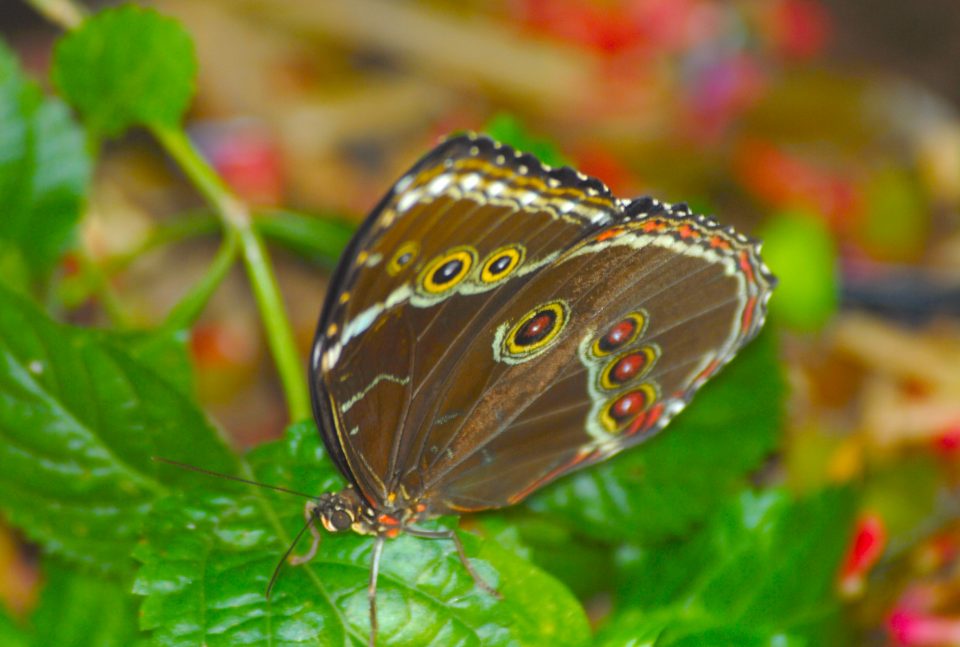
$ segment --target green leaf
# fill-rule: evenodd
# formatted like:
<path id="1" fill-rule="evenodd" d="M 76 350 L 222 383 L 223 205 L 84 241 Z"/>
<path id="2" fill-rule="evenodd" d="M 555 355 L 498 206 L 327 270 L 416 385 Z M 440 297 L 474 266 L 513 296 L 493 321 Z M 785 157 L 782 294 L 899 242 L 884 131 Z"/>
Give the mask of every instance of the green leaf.
<path id="1" fill-rule="evenodd" d="M 140 643 L 145 645 L 145 638 L 137 628 L 136 600 L 129 592 L 129 587 L 116 580 L 75 570 L 56 560 L 47 560 L 45 569 L 46 583 L 30 623 L 34 627 L 30 643 L 38 647 L 54 645 L 58 647 L 126 647 Z"/>
<path id="2" fill-rule="evenodd" d="M 192 97 L 197 66 L 193 44 L 188 34 L 178 22 L 149 9 L 127 5 L 103 11 L 84 21 L 79 28 L 63 37 L 54 49 L 53 80 L 68 102 L 81 112 L 90 130 L 102 135 L 115 136 L 135 125 L 178 127 Z"/>
<path id="3" fill-rule="evenodd" d="M 840 281 L 837 266 L 837 249 L 831 233 L 821 218 L 813 213 L 794 210 L 778 214 L 767 223 L 760 234 L 764 242 L 764 258 L 778 279 L 778 287 L 771 300 L 771 317 L 791 328 L 801 331 L 815 331 L 823 327 L 835 313 L 839 304 Z"/>
<path id="4" fill-rule="evenodd" d="M 124 331 L 112 331 L 104 335 L 103 342 L 127 351 L 132 357 L 187 396 L 191 396 L 195 391 L 195 378 L 188 348 L 189 331 L 180 330 L 169 332 L 139 331 L 134 332 Z"/>
<path id="5" fill-rule="evenodd" d="M 199 490 L 163 501 L 149 523 L 146 541 L 135 553 L 143 563 L 134 590 L 143 596 L 142 626 L 154 630 L 156 645 L 314 644 L 366 644 L 369 632 L 367 589 L 372 538 L 352 534 L 325 534 L 315 558 L 303 567 L 284 566 L 270 600 L 263 595 L 275 565 L 303 523 L 303 502 L 263 490 L 228 494 Z M 476 587 L 450 542 L 404 536 L 387 542 L 383 555 L 377 595 L 380 644 L 581 645 L 589 639 L 589 629 L 581 607 L 559 583 L 496 543 L 461 533 L 465 548 L 482 577 L 502 591 L 502 602 Z M 344 481 L 325 457 L 313 422 L 291 426 L 284 440 L 259 447 L 248 456 L 253 477 L 263 482 L 317 494 L 341 488 Z M 297 552 L 306 552 L 306 540 Z"/>
<path id="6" fill-rule="evenodd" d="M 555 144 L 549 139 L 534 136 L 518 118 L 509 113 L 502 112 L 495 115 L 487 122 L 483 129 L 489 136 L 498 141 L 509 145 L 520 151 L 531 153 L 546 165 L 557 167 L 571 164 L 563 155 Z"/>
<path id="7" fill-rule="evenodd" d="M 718 627 L 707 624 L 699 627 L 695 621 L 683 623 L 681 610 L 673 609 L 658 613 L 632 609 L 617 618 L 615 623 L 601 632 L 595 644 L 599 647 L 713 647 L 719 645 L 735 645 L 739 647 L 813 647 L 801 638 L 760 629 Z M 680 624 L 685 624 L 683 636 L 670 631 Z"/>
<path id="8" fill-rule="evenodd" d="M 713 511 L 718 503 L 743 484 L 746 473 L 759 467 L 778 442 L 785 388 L 777 359 L 775 334 L 766 330 L 715 378 L 696 395 L 691 405 L 674 420 L 658 437 L 607 462 L 561 480 L 530 500 L 533 510 L 564 516 L 578 531 L 605 542 L 628 540 L 652 542 L 679 535 Z"/>
<path id="9" fill-rule="evenodd" d="M 582 601 L 610 591 L 610 574 L 614 568 L 614 557 L 608 544 L 591 540 L 578 534 L 562 520 L 545 515 L 536 515 L 523 508 L 513 508 L 500 512 L 486 513 L 469 519 L 469 523 L 478 525 L 484 536 L 491 538 L 521 557 L 530 561 L 561 581 Z"/>
<path id="10" fill-rule="evenodd" d="M 7 240 L 0 239 L 0 280 L 9 288 L 19 293 L 27 295 L 31 294 L 32 282 L 32 273 L 19 246 Z"/>
<path id="11" fill-rule="evenodd" d="M 51 551 L 77 562 L 120 571 L 131 566 L 129 554 L 155 498 L 166 493 L 173 484 L 197 481 L 198 475 L 160 466 L 150 459 L 154 455 L 186 461 L 212 469 L 229 472 L 235 469 L 234 457 L 195 403 L 118 343 L 105 342 L 106 332 L 65 326 L 52 321 L 30 303 L 0 287 L 0 509 L 31 538 Z"/>
<path id="12" fill-rule="evenodd" d="M 27 631 L 16 622 L 10 615 L 4 605 L 0 602 L 0 643 L 6 647 L 27 647 L 29 644 L 29 637 Z"/>
<path id="13" fill-rule="evenodd" d="M 689 542 L 621 554 L 623 584 L 618 603 L 624 610 L 601 632 L 599 645 L 624 645 L 628 637 L 641 635 L 656 639 L 646 643 L 660 646 L 729 644 L 748 645 L 836 644 L 844 629 L 838 624 L 839 603 L 835 593 L 838 569 L 849 542 L 856 501 L 849 490 L 832 489 L 797 501 L 781 490 L 757 494 L 745 492 L 721 509 Z"/>
<path id="14" fill-rule="evenodd" d="M 91 165 L 82 130 L 72 121 L 65 107 L 60 101 L 43 97 L 38 87 L 24 78 L 13 54 L 0 41 L 0 178 L 0 253 L 5 281 L 9 281 L 11 269 L 17 275 L 24 266 L 35 279 L 46 274 L 72 242 L 91 173 Z M 22 283 L 25 277 L 21 275 L 13 284 Z"/>
<path id="15" fill-rule="evenodd" d="M 938 505 L 945 505 L 942 494 L 949 486 L 944 483 L 945 476 L 941 468 L 943 463 L 938 463 L 933 456 L 924 454 L 906 456 L 896 461 L 874 467 L 865 477 L 861 484 L 862 509 L 882 518 L 891 543 L 898 542 L 911 543 L 928 531 L 931 520 L 936 518 Z"/>
<path id="16" fill-rule="evenodd" d="M 283 246 L 312 262 L 331 267 L 335 265 L 354 233 L 355 227 L 345 221 L 326 217 L 313 216 L 287 211 L 276 211 L 255 219 L 255 227 L 270 241 Z"/>

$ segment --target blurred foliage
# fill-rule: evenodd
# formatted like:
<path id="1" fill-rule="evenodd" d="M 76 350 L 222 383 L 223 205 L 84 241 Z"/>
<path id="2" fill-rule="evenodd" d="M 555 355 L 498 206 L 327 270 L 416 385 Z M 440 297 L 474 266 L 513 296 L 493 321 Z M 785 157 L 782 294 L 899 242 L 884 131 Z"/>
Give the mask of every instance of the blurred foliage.
<path id="1" fill-rule="evenodd" d="M 844 628 L 834 590 L 836 575 L 851 531 L 855 502 L 850 491 L 827 490 L 806 499 L 794 500 L 784 491 L 773 490 L 760 494 L 745 491 L 716 512 L 704 527 L 682 544 L 622 551 L 619 573 L 622 581 L 620 597 L 628 608 L 601 630 L 600 645 L 626 645 L 631 637 L 647 636 L 658 645 L 724 644 L 780 644 L 819 645 L 846 644 Z"/>
<path id="2" fill-rule="evenodd" d="M 812 214 L 798 211 L 777 214 L 765 226 L 762 232 L 764 259 L 778 279 L 777 289 L 772 299 L 771 314 L 783 324 L 802 331 L 814 331 L 826 324 L 836 312 L 839 296 L 837 257 L 834 241 L 825 225 Z"/>
<path id="3" fill-rule="evenodd" d="M 73 243 L 91 173 L 91 162 L 85 146 L 83 132 L 67 113 L 63 104 L 57 99 L 44 97 L 36 84 L 25 79 L 13 54 L 0 41 L 0 123 L 4 124 L 0 142 L 0 201 L 4 206 L 0 226 L 0 281 L 26 288 L 33 278 L 45 278 L 68 246 Z"/>
<path id="4" fill-rule="evenodd" d="M 134 125 L 177 127 L 193 95 L 196 64 L 192 41 L 180 24 L 153 11 L 127 5 L 98 14 L 84 22 L 81 28 L 61 39 L 57 45 L 52 73 L 53 80 L 64 96 L 84 117 L 86 126 L 94 133 L 114 137 Z"/>

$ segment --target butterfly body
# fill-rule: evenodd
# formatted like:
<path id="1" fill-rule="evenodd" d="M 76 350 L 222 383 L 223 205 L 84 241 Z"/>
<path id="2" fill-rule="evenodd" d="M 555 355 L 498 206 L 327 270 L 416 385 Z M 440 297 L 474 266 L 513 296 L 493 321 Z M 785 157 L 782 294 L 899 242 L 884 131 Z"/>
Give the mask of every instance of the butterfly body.
<path id="1" fill-rule="evenodd" d="M 462 135 L 443 142 L 400 179 L 368 217 L 342 257 L 324 304 L 310 365 L 314 411 L 325 446 L 350 485 L 345 492 L 315 503 L 307 513 L 331 530 L 349 529 L 377 536 L 376 561 L 383 540 L 404 531 L 432 537 L 415 524 L 429 517 L 510 506 L 558 477 L 607 458 L 658 433 L 703 384 L 761 329 L 774 280 L 759 257 L 759 244 L 712 220 L 649 198 L 617 200 L 602 183 L 568 168 L 550 169 L 532 157 L 482 137 Z"/>

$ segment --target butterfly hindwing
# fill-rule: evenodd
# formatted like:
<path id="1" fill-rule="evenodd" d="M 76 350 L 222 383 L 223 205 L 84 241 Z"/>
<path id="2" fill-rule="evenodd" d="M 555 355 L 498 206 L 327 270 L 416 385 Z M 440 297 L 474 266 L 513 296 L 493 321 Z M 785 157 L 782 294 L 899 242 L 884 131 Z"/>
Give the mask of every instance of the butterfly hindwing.
<path id="1" fill-rule="evenodd" d="M 758 257 L 757 244 L 700 216 L 649 201 L 630 204 L 616 223 L 589 234 L 515 291 L 510 299 L 482 325 L 477 325 L 472 343 L 458 351 L 458 367 L 434 396 L 436 413 L 416 456 L 410 455 L 402 482 L 407 491 L 419 491 L 433 513 L 458 512 L 510 505 L 560 475 L 608 457 L 643 440 L 662 428 L 690 399 L 695 391 L 759 331 L 773 280 Z"/>

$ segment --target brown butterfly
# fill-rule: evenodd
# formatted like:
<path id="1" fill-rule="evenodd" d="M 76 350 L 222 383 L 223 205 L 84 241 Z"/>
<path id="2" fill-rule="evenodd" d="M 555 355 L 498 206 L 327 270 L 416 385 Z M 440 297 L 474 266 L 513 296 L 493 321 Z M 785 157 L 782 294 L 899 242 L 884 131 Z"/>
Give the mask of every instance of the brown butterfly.
<path id="1" fill-rule="evenodd" d="M 700 387 L 760 330 L 775 280 L 760 259 L 758 243 L 713 220 L 649 198 L 617 200 L 601 182 L 568 168 L 550 169 L 534 157 L 470 133 L 448 139 L 424 157 L 396 183 L 367 218 L 342 257 L 325 300 L 310 365 L 314 412 L 324 443 L 349 485 L 342 492 L 325 494 L 306 504 L 307 527 L 315 538 L 308 554 L 292 560 L 298 564 L 314 556 L 320 537 L 316 522 L 332 533 L 348 530 L 375 537 L 369 588 L 372 645 L 376 634 L 376 583 L 384 541 L 402 533 L 452 540 L 464 565 L 481 588 L 496 593 L 476 576 L 455 533 L 418 529 L 417 522 L 439 515 L 467 513 L 512 505 L 558 477 L 603 460 L 654 435 L 681 411 Z"/>

